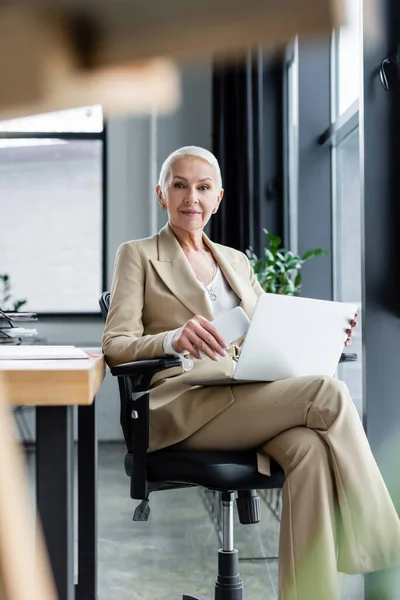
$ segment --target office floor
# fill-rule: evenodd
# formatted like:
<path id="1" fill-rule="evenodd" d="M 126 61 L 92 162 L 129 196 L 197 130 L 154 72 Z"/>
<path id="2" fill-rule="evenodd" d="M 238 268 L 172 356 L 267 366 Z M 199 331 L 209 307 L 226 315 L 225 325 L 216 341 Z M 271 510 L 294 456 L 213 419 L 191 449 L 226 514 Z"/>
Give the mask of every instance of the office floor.
<path id="1" fill-rule="evenodd" d="M 204 594 L 213 599 L 213 585 L 216 575 L 218 539 L 211 521 L 197 489 L 160 492 L 151 497 L 151 514 L 148 523 L 136 523 L 132 521 L 133 510 L 137 503 L 129 498 L 129 481 L 123 470 L 124 447 L 119 444 L 99 444 L 99 561 L 98 600 L 181 600 L 182 592 Z M 235 523 L 235 544 L 242 558 L 249 557 L 277 556 L 279 524 L 262 501 L 262 522 L 256 525 L 246 526 Z M 240 562 L 240 572 L 245 585 L 244 600 L 277 600 L 277 561 L 256 560 L 252 562 Z M 364 600 L 362 577 L 340 576 L 343 589 L 342 600 Z M 34 454 L 30 453 L 28 462 L 32 485 L 34 476 Z"/>
<path id="2" fill-rule="evenodd" d="M 123 471 L 123 447 L 116 445 L 101 445 L 99 457 L 99 600 L 180 600 L 183 592 L 205 594 L 211 596 L 216 573 L 218 542 L 213 526 L 197 489 L 160 492 L 151 497 L 151 514 L 148 523 L 133 523 L 132 516 L 136 503 L 129 498 L 128 480 Z M 277 555 L 278 523 L 264 505 L 262 526 L 235 526 L 236 544 L 243 556 Z M 246 585 L 246 600 L 272 600 L 276 599 L 277 562 L 258 561 L 254 563 L 241 563 L 240 568 L 242 578 Z"/>
<path id="3" fill-rule="evenodd" d="M 136 503 L 129 498 L 128 480 L 123 470 L 124 449 L 121 445 L 101 444 L 99 455 L 99 600 L 180 600 L 182 592 L 204 594 L 213 599 L 213 588 L 216 572 L 218 540 L 209 516 L 204 506 L 198 490 L 194 489 L 160 492 L 151 497 L 151 514 L 148 523 L 133 523 L 132 516 Z M 239 549 L 241 557 L 277 556 L 279 524 L 262 502 L 262 521 L 259 525 L 245 526 L 235 523 L 235 546 Z M 277 596 L 277 561 L 240 562 L 241 576 L 245 584 L 245 600 L 275 600 Z M 342 600 L 360 600 L 364 598 L 362 577 L 341 576 L 343 589 Z"/>

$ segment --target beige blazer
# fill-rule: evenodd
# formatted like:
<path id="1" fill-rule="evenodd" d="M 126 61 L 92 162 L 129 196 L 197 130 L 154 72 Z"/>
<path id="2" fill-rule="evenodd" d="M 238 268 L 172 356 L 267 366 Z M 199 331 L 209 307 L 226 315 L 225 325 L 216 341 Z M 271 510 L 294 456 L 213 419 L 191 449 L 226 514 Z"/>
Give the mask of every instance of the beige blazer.
<path id="1" fill-rule="evenodd" d="M 196 314 L 200 314 L 210 320 L 214 318 L 210 299 L 198 280 L 172 230 L 167 224 L 159 233 L 151 237 L 122 244 L 117 250 L 111 293 L 111 303 L 103 337 L 103 351 L 110 366 L 136 360 L 149 359 L 163 356 L 163 341 L 168 331 L 179 327 Z M 156 450 L 182 441 L 223 411 L 235 401 L 230 386 L 200 388 L 191 388 L 183 384 L 187 380 L 233 374 L 233 357 L 237 351 L 237 346 L 231 346 L 226 357 L 217 362 L 209 359 L 198 360 L 193 357 L 194 369 L 186 372 L 180 367 L 170 368 L 155 375 L 151 382 L 150 405 L 150 450 Z M 211 251 L 226 279 L 240 300 L 240 305 L 251 319 L 258 296 L 263 292 L 246 257 L 241 252 L 219 244 L 213 244 L 204 233 L 204 241 Z"/>

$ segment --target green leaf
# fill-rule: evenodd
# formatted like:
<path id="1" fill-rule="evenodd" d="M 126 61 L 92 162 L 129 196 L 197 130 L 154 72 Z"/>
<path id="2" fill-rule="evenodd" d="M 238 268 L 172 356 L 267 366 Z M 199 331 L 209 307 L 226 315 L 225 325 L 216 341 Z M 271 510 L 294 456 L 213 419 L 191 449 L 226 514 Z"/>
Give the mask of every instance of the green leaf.
<path id="1" fill-rule="evenodd" d="M 305 253 L 302 258 L 304 262 L 305 261 L 308 260 L 313 257 L 323 255 L 330 255 L 330 251 L 321 249 L 312 249 L 314 250 L 310 250 Z"/>
<path id="2" fill-rule="evenodd" d="M 265 249 L 265 257 L 266 257 L 268 261 L 273 262 L 275 261 L 275 256 L 270 249 L 266 248 Z"/>
<path id="3" fill-rule="evenodd" d="M 272 234 L 266 229 L 263 229 L 263 230 L 269 241 L 272 247 L 273 246 L 275 248 L 279 247 L 282 241 L 280 237 Z"/>
<path id="4" fill-rule="evenodd" d="M 265 267 L 264 272 L 268 274 L 274 274 L 275 272 L 275 265 L 267 265 L 269 266 Z"/>
<path id="5" fill-rule="evenodd" d="M 294 284 L 296 287 L 296 288 L 301 285 L 302 278 L 302 274 L 300 272 L 296 275 L 295 279 Z"/>
<path id="6" fill-rule="evenodd" d="M 292 280 L 290 278 L 287 283 L 287 287 L 288 289 L 292 294 L 295 290 L 295 286 Z"/>
<path id="7" fill-rule="evenodd" d="M 273 246 L 276 250 L 276 248 L 280 247 L 282 241 L 280 237 L 278 236 L 270 236 L 270 240 L 271 246 Z"/>
<path id="8" fill-rule="evenodd" d="M 264 264 L 264 260 L 262 259 L 257 259 L 255 262 L 255 268 L 259 271 L 263 271 L 265 268 Z"/>
<path id="9" fill-rule="evenodd" d="M 286 262 L 286 267 L 289 269 L 298 269 L 302 267 L 303 261 L 299 260 L 296 258 L 291 258 L 290 260 Z"/>
<path id="10" fill-rule="evenodd" d="M 21 307 L 27 303 L 27 301 L 25 300 L 17 300 L 19 301 L 15 301 L 13 307 L 14 311 L 18 311 Z"/>

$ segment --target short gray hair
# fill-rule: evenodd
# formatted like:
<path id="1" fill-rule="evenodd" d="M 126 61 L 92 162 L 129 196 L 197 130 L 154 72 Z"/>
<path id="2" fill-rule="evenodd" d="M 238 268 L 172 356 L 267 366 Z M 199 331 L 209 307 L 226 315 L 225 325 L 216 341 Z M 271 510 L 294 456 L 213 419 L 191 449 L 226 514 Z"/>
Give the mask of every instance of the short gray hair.
<path id="1" fill-rule="evenodd" d="M 222 179 L 220 167 L 217 158 L 209 150 L 196 146 L 186 146 L 178 149 L 171 153 L 164 162 L 161 168 L 159 178 L 158 185 L 164 190 L 169 171 L 173 163 L 177 160 L 184 157 L 195 157 L 206 161 L 216 169 L 217 179 L 217 186 L 221 191 L 222 187 Z"/>

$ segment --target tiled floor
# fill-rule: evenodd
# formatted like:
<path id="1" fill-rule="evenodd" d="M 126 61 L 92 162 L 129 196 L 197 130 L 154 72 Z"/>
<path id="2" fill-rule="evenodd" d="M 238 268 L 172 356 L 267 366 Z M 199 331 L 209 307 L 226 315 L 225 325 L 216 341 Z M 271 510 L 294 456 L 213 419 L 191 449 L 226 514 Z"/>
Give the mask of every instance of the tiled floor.
<path id="1" fill-rule="evenodd" d="M 160 492 L 151 495 L 151 514 L 148 523 L 133 523 L 132 516 L 136 503 L 129 498 L 128 480 L 123 470 L 124 447 L 117 445 L 101 445 L 99 456 L 99 600 L 180 600 L 182 592 L 204 594 L 213 599 L 213 585 L 216 574 L 218 539 L 198 491 L 194 489 Z M 262 522 L 257 525 L 245 526 L 235 523 L 235 546 L 239 549 L 241 557 L 277 556 L 279 524 L 262 502 Z M 245 584 L 245 600 L 275 600 L 277 596 L 277 561 L 240 562 L 241 576 Z M 341 577 L 343 591 L 342 600 L 363 600 L 363 577 Z"/>

